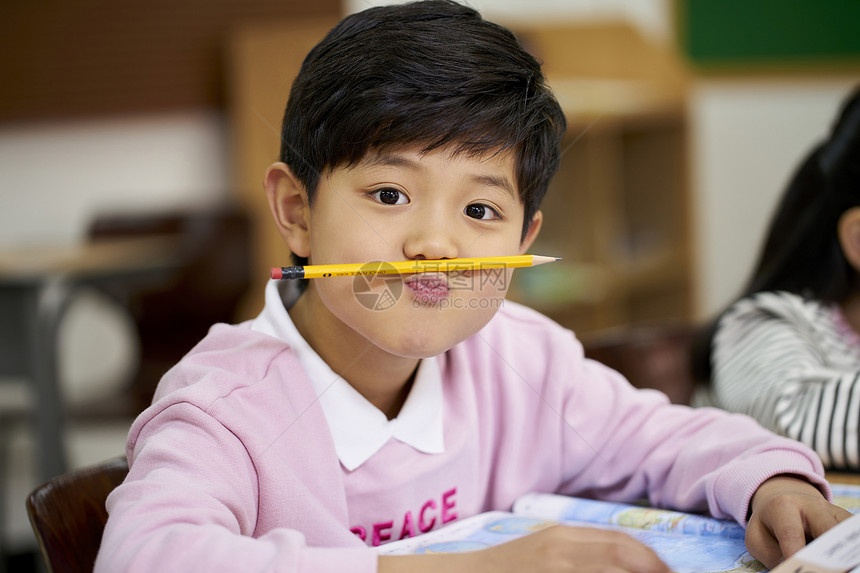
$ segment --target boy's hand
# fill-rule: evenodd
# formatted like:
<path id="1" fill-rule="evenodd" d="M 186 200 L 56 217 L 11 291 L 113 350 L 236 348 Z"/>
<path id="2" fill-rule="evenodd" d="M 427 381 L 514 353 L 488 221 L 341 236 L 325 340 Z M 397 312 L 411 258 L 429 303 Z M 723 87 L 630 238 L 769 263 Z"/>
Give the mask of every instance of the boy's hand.
<path id="1" fill-rule="evenodd" d="M 851 516 L 850 512 L 828 502 L 817 488 L 803 479 L 787 476 L 776 476 L 762 483 L 753 496 L 751 503 L 752 514 L 747 527 L 745 541 L 750 554 L 770 569 L 805 546 L 806 542 L 817 537 L 841 521 Z"/>
<path id="2" fill-rule="evenodd" d="M 487 554 L 492 553 L 492 559 L 474 570 L 508 572 L 578 572 L 601 571 L 640 573 L 669 573 L 668 567 L 662 562 L 654 551 L 640 542 L 621 532 L 583 527 L 555 526 L 486 550 Z M 484 568 L 487 564 L 494 564 L 495 567 Z"/>
<path id="3" fill-rule="evenodd" d="M 482 550 L 459 554 L 398 556 L 379 557 L 379 573 L 405 572 L 416 573 L 444 571 L 450 573 L 459 572 L 470 573 L 476 571 L 491 573 L 580 573 L 599 572 L 626 573 L 669 573 L 669 569 L 650 548 L 629 536 L 619 532 L 592 528 L 554 526 L 506 543 Z"/>

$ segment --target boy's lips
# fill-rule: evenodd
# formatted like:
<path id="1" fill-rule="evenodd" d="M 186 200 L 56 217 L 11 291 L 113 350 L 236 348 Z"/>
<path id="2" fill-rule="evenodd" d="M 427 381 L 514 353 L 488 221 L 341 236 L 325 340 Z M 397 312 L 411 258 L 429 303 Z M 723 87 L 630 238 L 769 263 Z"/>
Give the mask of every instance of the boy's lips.
<path id="1" fill-rule="evenodd" d="M 447 280 L 443 273 L 422 273 L 409 275 L 405 281 L 406 286 L 414 293 L 422 298 L 434 299 L 436 300 L 447 297 L 449 293 L 449 288 Z"/>

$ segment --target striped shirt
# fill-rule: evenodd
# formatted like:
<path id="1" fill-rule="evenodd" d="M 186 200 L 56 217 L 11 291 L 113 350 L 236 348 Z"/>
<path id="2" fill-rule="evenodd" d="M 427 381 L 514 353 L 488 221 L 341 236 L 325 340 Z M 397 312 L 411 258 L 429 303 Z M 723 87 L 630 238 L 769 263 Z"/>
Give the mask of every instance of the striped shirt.
<path id="1" fill-rule="evenodd" d="M 798 440 L 813 448 L 829 469 L 860 469 L 860 336 L 848 325 L 838 305 L 824 304 L 784 292 L 764 292 L 741 300 L 731 307 L 720 320 L 713 344 L 713 396 L 717 405 L 731 411 L 748 414 L 773 431 Z"/>

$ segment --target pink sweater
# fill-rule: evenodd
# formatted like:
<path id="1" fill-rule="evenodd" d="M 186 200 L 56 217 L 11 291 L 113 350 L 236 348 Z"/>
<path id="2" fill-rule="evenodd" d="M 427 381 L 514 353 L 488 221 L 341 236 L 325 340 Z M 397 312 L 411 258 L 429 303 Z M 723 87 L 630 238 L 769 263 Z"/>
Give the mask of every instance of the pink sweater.
<path id="1" fill-rule="evenodd" d="M 377 556 L 372 545 L 417 534 L 486 510 L 509 509 L 517 497 L 532 490 L 628 501 L 647 496 L 652 505 L 699 511 L 744 523 L 751 495 L 762 481 L 781 472 L 805 476 L 829 495 L 819 459 L 812 451 L 794 441 L 767 433 L 748 417 L 670 405 L 660 392 L 634 390 L 619 374 L 585 358 L 572 333 L 532 311 L 508 301 L 483 330 L 439 357 L 444 399 L 444 453 L 426 454 L 393 439 L 361 466 L 349 472 L 339 463 L 324 415 L 292 349 L 281 340 L 251 330 L 248 325 L 214 325 L 208 336 L 163 378 L 153 404 L 133 424 L 128 441 L 129 477 L 108 499 L 109 519 L 95 571 L 199 571 L 375 572 Z"/>

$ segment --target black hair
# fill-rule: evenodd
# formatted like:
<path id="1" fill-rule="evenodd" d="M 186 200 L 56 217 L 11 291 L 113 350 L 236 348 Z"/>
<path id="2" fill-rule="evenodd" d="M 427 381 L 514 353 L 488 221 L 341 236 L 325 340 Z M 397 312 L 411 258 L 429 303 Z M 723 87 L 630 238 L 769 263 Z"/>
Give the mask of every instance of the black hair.
<path id="1" fill-rule="evenodd" d="M 281 157 L 305 188 L 312 206 L 321 176 L 327 169 L 356 164 L 371 151 L 412 144 L 422 145 L 424 153 L 451 145 L 455 152 L 478 156 L 503 151 L 514 152 L 516 185 L 525 210 L 523 239 L 558 166 L 560 141 L 566 128 L 564 114 L 544 79 L 539 62 L 522 48 L 511 31 L 482 19 L 477 11 L 449 0 L 429 0 L 413 3 L 371 8 L 344 18 L 306 57 L 291 90 L 283 119 Z M 306 264 L 300 257 L 295 264 Z"/>
<path id="2" fill-rule="evenodd" d="M 844 256 L 838 237 L 838 221 L 845 211 L 860 204 L 860 88 L 856 88 L 845 102 L 827 140 L 814 147 L 793 175 L 774 214 L 752 275 L 738 300 L 766 291 L 783 291 L 827 303 L 840 303 L 858 289 L 858 274 Z M 711 373 L 711 352 L 719 317 L 700 331 L 693 345 L 691 362 L 694 378 L 701 383 L 708 383 Z"/>

